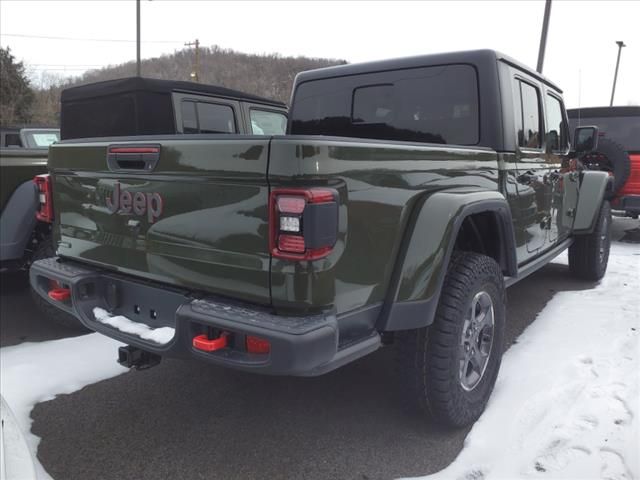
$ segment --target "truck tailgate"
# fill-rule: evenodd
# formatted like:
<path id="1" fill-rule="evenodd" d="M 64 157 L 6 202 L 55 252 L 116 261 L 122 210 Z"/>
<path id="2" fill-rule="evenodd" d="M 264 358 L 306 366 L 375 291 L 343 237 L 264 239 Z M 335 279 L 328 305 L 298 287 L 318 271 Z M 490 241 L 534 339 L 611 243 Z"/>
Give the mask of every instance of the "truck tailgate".
<path id="1" fill-rule="evenodd" d="M 57 248 L 58 254 L 140 277 L 195 289 L 200 289 L 263 304 L 269 304 L 268 198 L 267 169 L 269 138 L 240 136 L 216 135 L 196 138 L 183 136 L 119 138 L 113 141 L 65 142 L 51 147 L 49 166 L 52 176 Z"/>

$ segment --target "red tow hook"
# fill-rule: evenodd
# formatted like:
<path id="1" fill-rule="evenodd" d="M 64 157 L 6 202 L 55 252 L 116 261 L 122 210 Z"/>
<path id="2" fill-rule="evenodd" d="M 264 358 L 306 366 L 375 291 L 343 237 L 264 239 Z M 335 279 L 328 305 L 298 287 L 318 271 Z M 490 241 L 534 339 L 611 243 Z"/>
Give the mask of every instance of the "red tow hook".
<path id="1" fill-rule="evenodd" d="M 227 340 L 228 332 L 222 332 L 219 338 L 213 339 L 209 339 L 207 334 L 202 334 L 194 337 L 192 343 L 194 348 L 201 351 L 210 352 L 222 349 L 227 347 Z"/>
<path id="2" fill-rule="evenodd" d="M 53 300 L 61 302 L 69 300 L 71 297 L 71 292 L 69 288 L 54 288 L 48 292 L 48 296 Z"/>

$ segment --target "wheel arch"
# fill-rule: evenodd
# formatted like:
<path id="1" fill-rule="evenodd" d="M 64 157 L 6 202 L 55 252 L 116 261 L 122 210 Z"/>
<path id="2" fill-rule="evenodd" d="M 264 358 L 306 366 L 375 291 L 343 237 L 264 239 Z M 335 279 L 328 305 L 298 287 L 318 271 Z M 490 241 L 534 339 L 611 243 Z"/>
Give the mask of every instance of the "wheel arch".
<path id="1" fill-rule="evenodd" d="M 438 192 L 421 199 L 414 208 L 408 227 L 405 231 L 387 295 L 378 324 L 378 329 L 384 331 L 405 330 L 424 327 L 432 323 L 449 261 L 456 247 L 461 245 L 461 237 L 470 250 L 493 257 L 500 266 L 504 276 L 517 274 L 515 239 L 510 208 L 503 194 L 495 191 L 476 191 L 452 190 Z"/>

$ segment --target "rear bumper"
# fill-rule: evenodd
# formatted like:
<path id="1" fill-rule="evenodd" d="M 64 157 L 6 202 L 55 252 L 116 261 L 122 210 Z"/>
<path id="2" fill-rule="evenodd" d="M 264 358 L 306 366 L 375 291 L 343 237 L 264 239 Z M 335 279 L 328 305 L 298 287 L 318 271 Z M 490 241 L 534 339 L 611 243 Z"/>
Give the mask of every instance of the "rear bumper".
<path id="1" fill-rule="evenodd" d="M 323 374 L 377 349 L 380 345 L 380 338 L 376 331 L 345 345 L 341 345 L 337 318 L 330 313 L 297 317 L 275 315 L 262 307 L 205 296 L 196 296 L 187 291 L 139 281 L 130 277 L 58 258 L 51 258 L 35 262 L 31 267 L 30 280 L 34 290 L 53 305 L 76 316 L 86 327 L 123 342 L 162 356 L 175 357 L 193 357 L 219 365 L 262 374 L 313 376 Z M 154 328 L 171 327 L 176 329 L 173 337 L 167 344 L 158 344 L 97 321 L 93 313 L 96 306 Z M 226 331 L 229 335 L 229 347 L 207 353 L 193 347 L 193 338 L 207 332 L 215 334 Z M 261 354 L 247 352 L 244 345 L 247 334 L 270 341 L 270 352 Z M 71 297 L 65 301 L 54 301 L 48 295 L 52 280 L 71 290 Z M 153 312 L 154 318 L 149 317 L 148 312 Z"/>
<path id="2" fill-rule="evenodd" d="M 612 203 L 613 208 L 616 210 L 620 210 L 632 215 L 640 214 L 640 195 L 625 195 L 615 199 Z"/>

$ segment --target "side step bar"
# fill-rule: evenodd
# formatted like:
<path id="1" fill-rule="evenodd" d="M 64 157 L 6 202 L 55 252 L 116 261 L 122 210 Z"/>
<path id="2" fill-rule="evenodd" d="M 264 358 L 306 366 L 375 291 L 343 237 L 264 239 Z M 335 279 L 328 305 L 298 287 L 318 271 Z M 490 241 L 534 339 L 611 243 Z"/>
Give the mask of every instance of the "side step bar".
<path id="1" fill-rule="evenodd" d="M 519 268 L 516 277 L 505 277 L 505 284 L 507 288 L 519 281 L 543 267 L 569 247 L 573 243 L 573 239 L 569 238 L 558 245 L 551 250 L 545 253 Z"/>

